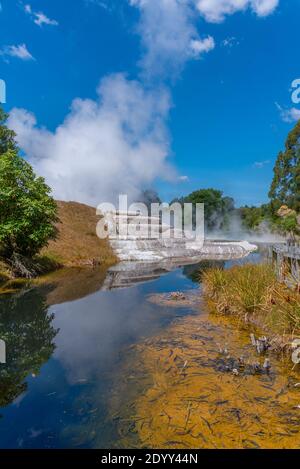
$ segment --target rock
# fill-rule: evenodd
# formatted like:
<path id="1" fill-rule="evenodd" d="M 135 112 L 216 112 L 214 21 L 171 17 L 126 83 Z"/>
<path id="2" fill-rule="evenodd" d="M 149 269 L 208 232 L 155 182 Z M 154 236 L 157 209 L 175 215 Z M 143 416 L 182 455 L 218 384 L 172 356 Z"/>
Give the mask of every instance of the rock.
<path id="1" fill-rule="evenodd" d="M 281 206 L 277 212 L 277 215 L 282 218 L 285 218 L 292 215 L 296 215 L 296 212 L 288 207 L 289 206 L 284 205 L 282 206 Z"/>
<path id="2" fill-rule="evenodd" d="M 271 367 L 270 362 L 270 360 L 266 358 L 264 362 L 263 367 L 266 371 L 269 371 Z"/>
<path id="3" fill-rule="evenodd" d="M 182 301 L 186 299 L 185 295 L 181 292 L 174 292 L 170 294 L 169 297 L 170 300 L 178 301 Z"/>
<path id="4" fill-rule="evenodd" d="M 265 353 L 268 349 L 270 345 L 269 344 L 268 339 L 265 337 L 261 337 L 256 341 L 256 345 L 257 351 L 259 354 Z"/>
<path id="5" fill-rule="evenodd" d="M 165 260 L 175 260 L 179 261 L 190 260 L 213 259 L 211 258 L 223 259 L 242 258 L 246 256 L 257 249 L 257 246 L 249 244 L 247 241 L 235 242 L 224 242 L 204 241 L 201 237 L 197 238 L 194 233 L 192 235 L 181 230 L 172 228 L 168 225 L 162 224 L 159 217 L 150 217 L 142 216 L 137 212 L 121 212 L 111 213 L 107 212 L 104 216 L 109 233 L 109 241 L 112 248 L 120 261 L 126 261 L 159 262 Z"/>
<path id="6" fill-rule="evenodd" d="M 265 336 L 258 339 L 256 339 L 254 334 L 252 333 L 250 336 L 252 345 L 254 346 L 259 354 L 265 353 L 269 348 L 270 346 L 268 339 Z"/>

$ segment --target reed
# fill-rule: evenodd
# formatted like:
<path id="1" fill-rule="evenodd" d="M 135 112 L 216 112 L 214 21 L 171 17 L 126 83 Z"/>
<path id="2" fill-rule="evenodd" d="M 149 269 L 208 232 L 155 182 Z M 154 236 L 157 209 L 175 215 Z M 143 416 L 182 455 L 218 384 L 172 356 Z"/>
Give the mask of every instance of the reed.
<path id="1" fill-rule="evenodd" d="M 278 282 L 272 267 L 266 264 L 247 264 L 245 265 L 235 266 L 227 270 L 215 269 L 209 269 L 202 277 L 204 294 L 210 305 L 213 309 L 222 314 L 231 314 L 247 320 L 258 320 L 261 324 L 266 325 L 273 330 L 279 333 L 300 333 L 300 296 L 298 292 L 288 289 L 285 285 Z"/>

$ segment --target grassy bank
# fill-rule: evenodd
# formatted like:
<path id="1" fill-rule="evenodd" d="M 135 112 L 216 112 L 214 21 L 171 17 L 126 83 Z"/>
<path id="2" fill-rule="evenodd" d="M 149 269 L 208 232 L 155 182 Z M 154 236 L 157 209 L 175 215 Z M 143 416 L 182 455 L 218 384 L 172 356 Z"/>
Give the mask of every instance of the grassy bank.
<path id="1" fill-rule="evenodd" d="M 70 267 L 87 266 L 95 264 L 108 265 L 113 265 L 117 260 L 107 240 L 102 240 L 97 237 L 96 232 L 96 226 L 99 218 L 96 214 L 96 209 L 87 205 L 74 202 L 66 202 L 58 201 L 58 217 L 60 221 L 57 225 L 58 231 L 58 238 L 54 241 L 50 241 L 49 245 L 42 251 L 41 255 L 51 260 L 53 260 L 64 266 Z"/>
<path id="2" fill-rule="evenodd" d="M 80 203 L 57 201 L 59 222 L 57 225 L 58 233 L 57 240 L 49 242 L 48 246 L 41 251 L 40 255 L 28 261 L 33 270 L 39 275 L 43 275 L 63 267 L 108 266 L 115 264 L 117 260 L 107 240 L 100 240 L 96 234 L 96 225 L 99 219 L 94 208 Z M 0 259 L 0 293 L 10 291 L 12 286 L 16 282 L 15 275 L 11 268 L 10 264 L 3 259 Z"/>
<path id="3" fill-rule="evenodd" d="M 247 265 L 235 266 L 227 270 L 213 269 L 208 270 L 203 276 L 204 295 L 211 310 L 223 314 L 232 315 L 245 323 L 253 323 L 257 325 L 273 336 L 275 341 L 276 336 L 292 337 L 300 335 L 300 294 L 287 288 L 286 286 L 278 282 L 271 266 L 266 264 L 255 265 L 249 264 Z"/>

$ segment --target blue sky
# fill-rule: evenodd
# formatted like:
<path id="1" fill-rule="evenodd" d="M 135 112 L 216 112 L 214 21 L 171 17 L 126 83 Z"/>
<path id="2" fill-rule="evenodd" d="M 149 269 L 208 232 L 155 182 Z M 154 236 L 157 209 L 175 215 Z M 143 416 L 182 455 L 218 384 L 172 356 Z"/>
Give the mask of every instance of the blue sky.
<path id="1" fill-rule="evenodd" d="M 44 175 L 58 197 L 95 203 L 107 199 L 119 189 L 124 192 L 152 186 L 157 188 L 166 201 L 201 187 L 215 187 L 234 197 L 238 204 L 258 204 L 266 202 L 275 158 L 300 113 L 291 100 L 291 83 L 300 76 L 300 55 L 298 33 L 300 14 L 300 2 L 296 0 L 241 0 L 245 3 L 243 11 L 221 10 L 216 0 L 202 0 L 201 9 L 196 11 L 196 0 L 184 0 L 190 10 L 176 10 L 179 0 L 153 0 L 150 8 L 140 0 L 31 0 L 23 2 L 15 0 L 1 0 L 0 27 L 0 78 L 5 80 L 7 87 L 7 102 L 4 109 L 13 112 L 12 126 L 20 133 L 19 143 L 36 170 Z M 74 98 L 84 99 L 80 109 L 69 111 Z M 96 87 L 105 79 L 99 99 Z M 96 110 L 91 111 L 93 103 L 98 103 Z M 224 0 L 229 8 L 232 0 Z M 63 130 L 56 130 L 63 123 Z"/>

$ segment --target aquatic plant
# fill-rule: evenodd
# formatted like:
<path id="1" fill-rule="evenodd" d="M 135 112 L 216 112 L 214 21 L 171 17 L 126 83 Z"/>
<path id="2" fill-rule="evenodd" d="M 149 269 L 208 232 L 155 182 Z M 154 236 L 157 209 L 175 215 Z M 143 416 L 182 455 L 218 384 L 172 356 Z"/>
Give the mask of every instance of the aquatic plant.
<path id="1" fill-rule="evenodd" d="M 266 264 L 260 264 L 256 265 L 248 264 L 233 267 L 227 270 L 213 269 L 208 270 L 203 276 L 204 295 L 212 308 L 223 314 L 230 314 L 235 315 L 240 318 L 259 320 L 261 324 L 271 327 L 274 332 L 291 334 L 300 333 L 300 294 L 287 288 L 286 285 L 279 283 L 271 266 Z"/>

